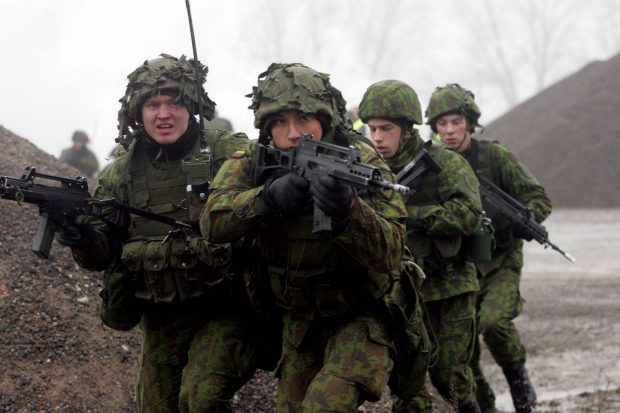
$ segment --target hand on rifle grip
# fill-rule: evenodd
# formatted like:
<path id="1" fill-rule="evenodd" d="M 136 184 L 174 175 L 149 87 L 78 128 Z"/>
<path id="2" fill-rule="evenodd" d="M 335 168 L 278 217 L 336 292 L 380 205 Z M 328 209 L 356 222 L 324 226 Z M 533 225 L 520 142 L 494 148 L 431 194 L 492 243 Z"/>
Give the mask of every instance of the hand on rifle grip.
<path id="1" fill-rule="evenodd" d="M 334 178 L 326 175 L 318 177 L 311 182 L 310 191 L 314 198 L 315 204 L 318 207 L 328 216 L 338 219 L 343 219 L 348 217 L 352 212 L 356 202 L 356 193 L 352 186 L 340 182 Z"/>
<path id="2" fill-rule="evenodd" d="M 90 222 L 91 218 L 86 215 L 77 215 L 72 223 L 67 219 L 61 228 L 57 233 L 55 237 L 56 241 L 61 245 L 71 247 L 79 245 L 87 245 L 92 242 L 94 230 Z"/>
<path id="3" fill-rule="evenodd" d="M 281 176 L 273 176 L 267 179 L 263 187 L 262 197 L 267 206 L 273 210 L 279 212 L 284 212 L 293 215 L 301 214 L 310 201 L 310 195 L 308 191 L 310 184 L 302 177 L 292 172 Z"/>

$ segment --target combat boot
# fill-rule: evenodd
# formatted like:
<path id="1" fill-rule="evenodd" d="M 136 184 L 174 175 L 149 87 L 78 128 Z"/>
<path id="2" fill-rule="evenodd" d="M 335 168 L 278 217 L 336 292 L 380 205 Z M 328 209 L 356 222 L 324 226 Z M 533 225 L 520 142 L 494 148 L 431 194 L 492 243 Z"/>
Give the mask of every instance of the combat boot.
<path id="1" fill-rule="evenodd" d="M 529 413 L 533 412 L 536 405 L 536 394 L 529 378 L 528 373 L 525 367 L 521 367 L 516 369 L 510 369 L 504 368 L 502 369 L 509 385 L 512 398 L 516 413 Z"/>
<path id="2" fill-rule="evenodd" d="M 479 406 L 476 398 L 474 397 L 473 399 L 466 403 L 459 406 L 458 409 L 458 413 L 481 413 L 481 410 Z"/>

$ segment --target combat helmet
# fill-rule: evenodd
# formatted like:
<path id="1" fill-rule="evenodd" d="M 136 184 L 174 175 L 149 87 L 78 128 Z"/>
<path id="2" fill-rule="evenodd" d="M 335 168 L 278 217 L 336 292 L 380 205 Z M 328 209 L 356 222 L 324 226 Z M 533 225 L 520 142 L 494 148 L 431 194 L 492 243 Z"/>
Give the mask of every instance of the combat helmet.
<path id="1" fill-rule="evenodd" d="M 270 115 L 286 110 L 295 110 L 314 115 L 320 120 L 324 129 L 334 129 L 345 121 L 346 103 L 340 91 L 331 85 L 328 74 L 319 72 L 299 63 L 286 64 L 278 63 L 272 63 L 267 70 L 258 76 L 258 82 L 251 93 L 245 96 L 252 98 L 252 103 L 248 108 L 253 110 L 255 118 L 254 123 L 255 127 L 261 131 L 261 135 L 268 134 L 265 128 L 265 123 Z"/>
<path id="2" fill-rule="evenodd" d="M 74 142 L 78 140 L 85 142 L 89 142 L 89 140 L 88 136 L 84 131 L 80 130 L 76 130 L 73 134 L 72 137 L 72 141 Z"/>
<path id="3" fill-rule="evenodd" d="M 118 123 L 119 135 L 116 141 L 127 149 L 136 134 L 142 130 L 141 109 L 144 102 L 147 98 L 163 94 L 176 97 L 176 102 L 184 105 L 192 115 L 198 115 L 200 106 L 202 104 L 203 117 L 208 120 L 212 120 L 215 107 L 215 103 L 209 98 L 204 88 L 208 71 L 207 67 L 198 62 L 200 81 L 200 90 L 197 90 L 197 84 L 194 73 L 194 60 L 186 58 L 183 54 L 179 59 L 167 54 L 160 54 L 160 57 L 146 61 L 128 76 L 128 83 L 125 94 L 120 100 L 121 108 L 118 113 Z"/>
<path id="4" fill-rule="evenodd" d="M 422 124 L 422 119 L 421 106 L 417 95 L 413 88 L 404 82 L 397 80 L 384 80 L 375 83 L 369 86 L 366 91 L 359 106 L 359 116 L 365 124 L 372 118 L 381 118 L 399 120 L 404 120 L 409 124 Z"/>
<path id="5" fill-rule="evenodd" d="M 481 114 L 480 110 L 475 102 L 475 97 L 473 93 L 457 84 L 449 84 L 443 87 L 437 87 L 431 96 L 428 107 L 426 110 L 427 124 L 429 124 L 434 132 L 436 132 L 436 121 L 441 116 L 452 113 L 464 115 L 468 119 L 470 126 L 470 131 L 473 131 L 476 126 L 480 126 L 478 120 Z"/>

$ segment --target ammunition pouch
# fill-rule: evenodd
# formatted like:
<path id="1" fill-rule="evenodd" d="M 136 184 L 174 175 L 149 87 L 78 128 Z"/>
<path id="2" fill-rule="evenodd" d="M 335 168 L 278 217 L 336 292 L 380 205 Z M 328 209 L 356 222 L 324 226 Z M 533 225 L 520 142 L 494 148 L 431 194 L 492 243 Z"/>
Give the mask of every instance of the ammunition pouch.
<path id="1" fill-rule="evenodd" d="M 331 317 L 343 315 L 357 309 L 370 306 L 374 302 L 382 297 L 390 289 L 391 279 L 384 274 L 374 274 L 370 272 L 352 274 L 348 271 L 334 269 L 323 266 L 301 269 L 288 269 L 271 265 L 267 265 L 267 270 L 272 291 L 278 306 L 292 312 L 297 318 L 310 319 L 322 317 Z"/>
<path id="2" fill-rule="evenodd" d="M 102 321 L 105 325 L 113 329 L 121 331 L 128 331 L 140 322 L 142 314 L 142 301 L 135 297 L 136 289 L 136 274 L 129 271 L 120 262 L 116 262 L 104 271 L 103 278 L 103 287 L 99 294 L 102 300 L 99 314 Z"/>
<path id="3" fill-rule="evenodd" d="M 230 263 L 231 248 L 229 244 L 211 244 L 199 237 L 180 237 L 170 239 L 162 244 L 161 239 L 153 239 L 141 238 L 126 243 L 123 247 L 121 259 L 126 268 L 138 275 L 136 293 L 136 297 L 147 300 L 151 300 L 168 303 L 176 301 L 184 301 L 198 297 L 214 286 L 222 282 L 229 277 L 228 267 Z"/>
<path id="4" fill-rule="evenodd" d="M 408 246 L 415 259 L 415 263 L 421 267 L 426 274 L 433 274 L 438 272 L 444 277 L 449 277 L 455 275 L 455 268 L 458 268 L 464 260 L 463 247 L 463 237 L 459 235 L 453 236 L 429 236 L 423 231 L 408 231 Z"/>
<path id="5" fill-rule="evenodd" d="M 491 261 L 495 246 L 494 229 L 491 223 L 491 220 L 485 217 L 481 220 L 480 224 L 476 229 L 474 233 L 466 238 L 465 248 L 466 260 L 476 263 L 482 263 Z"/>

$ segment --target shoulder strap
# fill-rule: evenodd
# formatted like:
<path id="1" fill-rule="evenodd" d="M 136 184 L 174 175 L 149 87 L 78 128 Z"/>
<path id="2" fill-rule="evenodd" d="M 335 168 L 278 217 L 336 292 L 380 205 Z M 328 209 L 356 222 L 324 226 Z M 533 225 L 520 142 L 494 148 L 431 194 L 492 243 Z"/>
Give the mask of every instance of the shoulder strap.
<path id="1" fill-rule="evenodd" d="M 471 139 L 470 152 L 470 153 L 467 159 L 472 168 L 477 175 L 479 171 L 479 142 L 477 139 L 473 138 Z"/>

